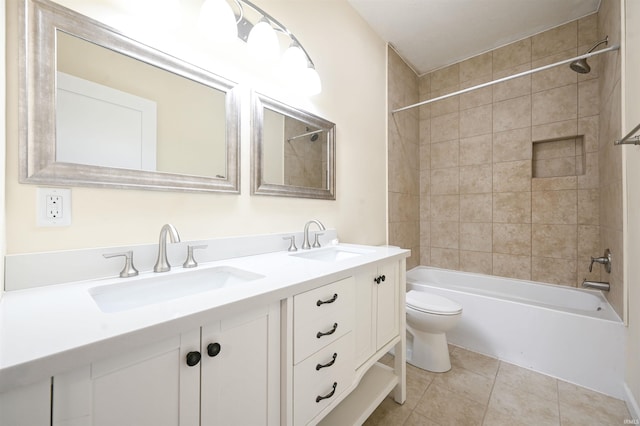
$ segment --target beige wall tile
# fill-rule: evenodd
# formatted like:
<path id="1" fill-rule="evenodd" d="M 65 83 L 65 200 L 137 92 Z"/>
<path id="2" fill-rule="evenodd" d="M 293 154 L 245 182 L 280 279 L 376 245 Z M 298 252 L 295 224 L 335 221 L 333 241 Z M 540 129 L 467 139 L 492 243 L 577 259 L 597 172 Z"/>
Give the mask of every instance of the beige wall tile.
<path id="1" fill-rule="evenodd" d="M 577 225 L 561 225 L 533 224 L 532 231 L 532 255 L 539 257 L 546 257 L 564 259 L 576 259 L 577 255 Z"/>
<path id="2" fill-rule="evenodd" d="M 459 250 L 455 249 L 437 248 L 432 247 L 430 255 L 431 259 L 430 265 L 432 266 L 446 269 L 459 270 Z"/>
<path id="3" fill-rule="evenodd" d="M 567 177 L 536 178 L 532 179 L 532 191 L 545 191 L 562 190 L 577 189 L 577 176 L 569 176 Z"/>
<path id="4" fill-rule="evenodd" d="M 598 84 L 599 80 L 595 79 L 578 83 L 578 117 L 585 117 L 598 115 L 600 110 L 599 94 L 598 90 L 599 88 Z"/>
<path id="5" fill-rule="evenodd" d="M 458 96 L 454 96 L 438 101 L 434 102 L 430 104 L 430 114 L 431 118 L 434 118 L 459 111 L 459 104 L 460 104 Z M 455 92 L 459 89 L 457 87 L 446 90 L 440 91 L 434 91 L 429 94 L 425 99 L 434 99 L 440 96 Z"/>
<path id="6" fill-rule="evenodd" d="M 427 249 L 420 252 L 429 253 L 429 248 L 431 244 L 430 239 L 431 231 L 430 233 L 431 225 L 431 221 L 424 221 L 420 220 L 420 246 Z"/>
<path id="7" fill-rule="evenodd" d="M 585 170 L 584 174 L 578 177 L 578 189 L 594 189 L 600 187 L 599 164 L 599 153 L 591 153 L 587 152 L 585 156 Z"/>
<path id="8" fill-rule="evenodd" d="M 435 195 L 448 194 L 459 194 L 459 170 L 456 166 L 455 168 L 437 169 L 431 170 L 431 194 Z"/>
<path id="9" fill-rule="evenodd" d="M 461 139 L 485 134 L 490 134 L 492 131 L 492 105 L 486 105 L 464 110 L 460 112 L 460 117 L 459 130 Z"/>
<path id="10" fill-rule="evenodd" d="M 495 133 L 493 135 L 493 162 L 501 162 L 519 160 L 530 160 L 532 156 L 531 128 L 526 128 L 518 129 Z"/>
<path id="11" fill-rule="evenodd" d="M 421 144 L 419 148 L 420 162 L 419 160 L 420 166 L 420 170 L 429 170 L 431 167 L 431 144 Z"/>
<path id="12" fill-rule="evenodd" d="M 578 31 L 577 20 L 541 33 L 531 37 L 532 41 L 532 61 L 548 56 L 573 48 L 577 48 L 577 39 Z"/>
<path id="13" fill-rule="evenodd" d="M 493 193 L 493 223 L 531 223 L 531 192 L 507 192 L 503 193 Z"/>
<path id="14" fill-rule="evenodd" d="M 577 197 L 578 204 L 577 211 L 577 220 L 579 225 L 599 225 L 599 212 L 600 204 L 599 200 L 600 194 L 599 189 L 591 189 L 589 190 L 577 190 Z"/>
<path id="15" fill-rule="evenodd" d="M 492 192 L 492 164 L 484 164 L 486 165 L 466 166 L 459 168 L 460 174 L 460 185 L 459 189 L 461 194 L 467 194 L 488 193 Z"/>
<path id="16" fill-rule="evenodd" d="M 492 74 L 492 53 L 488 52 L 468 59 L 459 63 L 459 82 L 461 83 L 480 78 L 487 77 L 490 79 Z"/>
<path id="17" fill-rule="evenodd" d="M 511 224 L 493 223 L 493 252 L 498 253 L 520 255 L 531 255 L 531 224 Z"/>
<path id="18" fill-rule="evenodd" d="M 532 94 L 532 125 L 537 125 L 567 120 L 573 119 L 577 119 L 577 84 L 572 84 L 565 86 L 556 88 Z"/>
<path id="19" fill-rule="evenodd" d="M 576 84 L 578 81 L 578 74 L 572 70 L 567 66 L 556 66 L 549 69 L 532 74 L 532 92 L 538 92 L 558 87 L 565 86 L 569 84 Z M 569 58 L 575 57 L 577 54 L 576 46 L 570 49 L 532 62 L 532 68 L 536 68 L 551 64 Z"/>
<path id="20" fill-rule="evenodd" d="M 523 96 L 531 94 L 531 75 L 526 75 L 521 77 L 511 79 L 494 85 L 493 88 L 493 102 L 497 102 L 509 99 L 517 98 Z M 494 79 L 498 79 L 506 77 L 510 77 L 522 73 L 531 69 L 530 62 L 526 64 L 517 66 L 513 68 L 494 73 Z"/>
<path id="21" fill-rule="evenodd" d="M 459 153 L 461 166 L 484 164 L 491 164 L 492 160 L 492 135 L 488 134 L 489 135 L 483 135 L 467 138 L 460 139 L 459 144 L 460 151 Z"/>
<path id="22" fill-rule="evenodd" d="M 434 143 L 431 146 L 431 169 L 444 168 L 457 167 L 459 164 L 459 142 L 458 139 L 446 142 Z"/>
<path id="23" fill-rule="evenodd" d="M 561 138 L 569 138 L 578 135 L 577 124 L 577 120 L 573 119 L 569 120 L 537 125 L 532 126 L 532 140 L 536 142 Z"/>
<path id="24" fill-rule="evenodd" d="M 466 272 L 479 273 L 489 275 L 492 273 L 492 254 L 490 253 L 471 251 L 466 251 L 460 250 L 460 270 Z"/>
<path id="25" fill-rule="evenodd" d="M 598 126 L 599 116 L 593 116 L 591 117 L 585 117 L 578 119 L 578 134 L 583 135 L 584 147 L 586 153 L 598 151 L 598 138 L 599 130 Z"/>
<path id="26" fill-rule="evenodd" d="M 491 223 L 468 223 L 462 222 L 460 225 L 460 249 L 463 250 L 479 252 L 486 252 L 490 253 L 492 250 L 492 237 L 493 227 Z"/>
<path id="27" fill-rule="evenodd" d="M 437 70 L 431 73 L 431 91 L 437 91 L 450 88 L 453 86 L 457 86 L 460 82 L 460 69 L 459 64 L 456 64 Z"/>
<path id="28" fill-rule="evenodd" d="M 518 161 L 495 163 L 493 166 L 493 192 L 525 192 L 531 190 L 531 165 L 530 161 L 522 160 L 524 161 Z"/>
<path id="29" fill-rule="evenodd" d="M 447 141 L 459 138 L 459 112 L 454 112 L 433 118 L 431 121 L 431 143 L 433 144 L 438 142 Z"/>
<path id="30" fill-rule="evenodd" d="M 507 69 L 515 67 L 519 65 L 526 64 L 531 62 L 531 38 L 527 38 L 507 45 L 492 51 L 493 61 L 493 69 L 494 73 Z"/>
<path id="31" fill-rule="evenodd" d="M 512 278 L 528 280 L 531 279 L 531 256 L 527 256 L 504 254 L 494 252 L 492 264 L 493 268 L 493 275 Z"/>
<path id="32" fill-rule="evenodd" d="M 520 97 L 499 102 L 493 104 L 493 131 L 498 132 L 527 127 L 531 126 L 531 95 Z"/>
<path id="33" fill-rule="evenodd" d="M 484 87 L 486 88 L 476 89 L 466 93 L 459 95 L 460 103 L 460 110 L 463 110 L 483 105 L 487 105 L 492 103 L 493 93 L 493 87 Z M 487 82 L 487 80 L 491 80 L 491 75 L 486 79 L 479 79 L 471 80 L 465 83 L 461 84 L 461 90 L 466 88 L 475 86 Z"/>
<path id="34" fill-rule="evenodd" d="M 577 163 L 576 157 L 568 157 L 564 158 L 555 158 L 544 160 L 533 160 L 533 177 L 536 178 L 556 177 L 563 176 L 574 176 L 578 173 L 578 169 L 582 170 L 581 163 Z"/>
<path id="35" fill-rule="evenodd" d="M 430 175 L 430 170 L 422 170 L 419 177 L 420 179 L 420 195 L 421 197 L 425 197 L 431 194 L 430 189 L 431 182 Z"/>
<path id="36" fill-rule="evenodd" d="M 456 222 L 431 222 L 430 235 L 431 247 L 443 248 L 458 249 L 459 247 L 459 224 Z"/>
<path id="37" fill-rule="evenodd" d="M 485 222 L 483 223 L 491 222 L 492 214 L 492 194 L 466 194 L 460 195 L 459 205 L 460 209 L 459 216 L 460 221 L 465 222 Z"/>
<path id="38" fill-rule="evenodd" d="M 578 37 L 577 42 L 578 46 L 590 45 L 590 47 L 598 41 L 598 13 L 594 13 L 578 20 Z"/>
<path id="39" fill-rule="evenodd" d="M 431 220 L 435 222 L 458 222 L 460 217 L 460 196 L 456 195 L 431 195 Z"/>
<path id="40" fill-rule="evenodd" d="M 577 266 L 577 279 L 576 284 L 580 285 L 583 279 L 586 279 L 599 281 L 601 278 L 601 274 L 605 269 L 596 264 L 593 265 L 592 272 L 589 272 L 590 257 L 595 257 L 602 256 L 600 249 L 600 243 L 599 226 L 578 225 Z"/>
<path id="41" fill-rule="evenodd" d="M 559 191 L 538 191 L 532 192 L 532 223 L 537 224 L 577 224 L 577 191 L 573 190 L 563 190 Z"/>
<path id="42" fill-rule="evenodd" d="M 576 260 L 572 259 L 559 259 L 532 256 L 532 280 L 542 282 L 576 287 Z"/>

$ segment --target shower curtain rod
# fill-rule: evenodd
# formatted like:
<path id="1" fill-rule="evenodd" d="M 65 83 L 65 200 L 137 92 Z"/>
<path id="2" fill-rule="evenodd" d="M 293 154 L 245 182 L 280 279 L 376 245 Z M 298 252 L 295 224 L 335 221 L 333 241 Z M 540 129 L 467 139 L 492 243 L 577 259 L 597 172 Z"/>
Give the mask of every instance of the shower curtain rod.
<path id="1" fill-rule="evenodd" d="M 517 78 L 537 72 L 542 71 L 561 65 L 573 62 L 577 60 L 584 59 L 607 52 L 617 50 L 621 47 L 618 45 L 613 45 L 613 46 L 593 52 L 584 54 L 579 56 L 564 60 L 558 62 L 533 69 L 509 76 L 505 77 L 451 93 L 404 107 L 393 110 L 392 114 L 410 109 L 448 98 L 493 85 Z"/>

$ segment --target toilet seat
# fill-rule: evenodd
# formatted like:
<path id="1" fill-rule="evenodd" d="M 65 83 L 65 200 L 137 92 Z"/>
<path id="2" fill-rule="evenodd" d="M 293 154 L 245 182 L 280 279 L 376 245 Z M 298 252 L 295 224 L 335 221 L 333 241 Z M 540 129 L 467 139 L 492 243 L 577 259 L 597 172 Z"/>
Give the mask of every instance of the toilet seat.
<path id="1" fill-rule="evenodd" d="M 406 306 L 411 308 L 417 311 L 427 313 L 439 315 L 456 315 L 462 313 L 462 306 L 456 302 L 441 296 L 425 292 L 413 290 L 406 293 Z"/>

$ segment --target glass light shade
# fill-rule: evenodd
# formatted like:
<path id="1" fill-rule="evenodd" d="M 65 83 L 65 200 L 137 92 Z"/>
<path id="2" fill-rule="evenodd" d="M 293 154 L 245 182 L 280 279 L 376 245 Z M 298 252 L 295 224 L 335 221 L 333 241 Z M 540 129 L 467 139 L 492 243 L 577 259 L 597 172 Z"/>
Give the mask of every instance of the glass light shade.
<path id="1" fill-rule="evenodd" d="M 314 67 L 310 67 L 303 70 L 302 81 L 302 89 L 308 96 L 319 94 L 322 90 L 321 82 L 320 77 Z"/>
<path id="2" fill-rule="evenodd" d="M 205 0 L 200 10 L 197 26 L 199 32 L 209 41 L 217 43 L 228 43 L 233 41 L 237 36 L 237 30 L 236 19 L 232 9 L 225 0 Z"/>
<path id="3" fill-rule="evenodd" d="M 267 20 L 263 18 L 251 30 L 248 37 L 247 44 L 250 54 L 260 62 L 275 62 L 279 53 L 279 44 L 275 32 Z"/>
<path id="4" fill-rule="evenodd" d="M 292 44 L 284 53 L 282 57 L 282 65 L 287 72 L 299 72 L 303 70 L 307 67 L 307 58 L 305 54 L 301 48 L 297 44 Z"/>

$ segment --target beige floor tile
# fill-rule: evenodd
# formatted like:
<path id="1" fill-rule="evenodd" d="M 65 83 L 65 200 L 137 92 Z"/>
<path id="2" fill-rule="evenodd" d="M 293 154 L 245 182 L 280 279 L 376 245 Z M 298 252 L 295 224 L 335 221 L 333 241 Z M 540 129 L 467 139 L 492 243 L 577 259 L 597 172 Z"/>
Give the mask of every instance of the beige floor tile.
<path id="1" fill-rule="evenodd" d="M 496 381 L 487 410 L 483 425 L 494 425 L 511 424 L 539 426 L 542 425 L 560 425 L 558 402 L 546 399 L 531 393 L 524 387 L 513 387 Z"/>
<path id="2" fill-rule="evenodd" d="M 432 421 L 443 426 L 449 425 L 454 426 L 479 425 L 481 424 L 485 409 L 485 405 L 481 404 L 450 391 L 443 387 L 439 387 L 433 384 L 429 387 L 416 407 L 414 412 L 423 416 Z"/>
<path id="3" fill-rule="evenodd" d="M 409 417 L 405 422 L 403 426 L 440 426 L 438 423 L 434 422 L 427 418 L 419 414 L 414 412 Z"/>
<path id="4" fill-rule="evenodd" d="M 404 423 L 411 414 L 413 409 L 408 407 L 406 403 L 403 405 L 397 404 L 391 397 L 387 397 L 377 408 L 371 416 L 365 421 L 364 426 L 402 426 Z"/>
<path id="5" fill-rule="evenodd" d="M 522 389 L 538 397 L 546 399 L 557 403 L 558 399 L 557 379 L 508 363 L 500 362 L 500 366 L 496 378 L 496 384 L 504 384 L 516 389 Z"/>
<path id="6" fill-rule="evenodd" d="M 494 380 L 460 367 L 452 368 L 449 372 L 436 375 L 432 382 L 432 386 L 442 387 L 460 396 L 467 398 L 484 405 L 488 403 Z"/>
<path id="7" fill-rule="evenodd" d="M 453 368 L 460 367 L 488 378 L 495 379 L 499 365 L 499 360 L 481 354 L 457 347 L 451 354 L 451 362 Z"/>
<path id="8" fill-rule="evenodd" d="M 563 426 L 568 425 L 605 425 L 624 424 L 624 419 L 630 419 L 631 417 L 624 402 L 620 400 L 565 382 L 558 381 L 561 420 Z"/>

